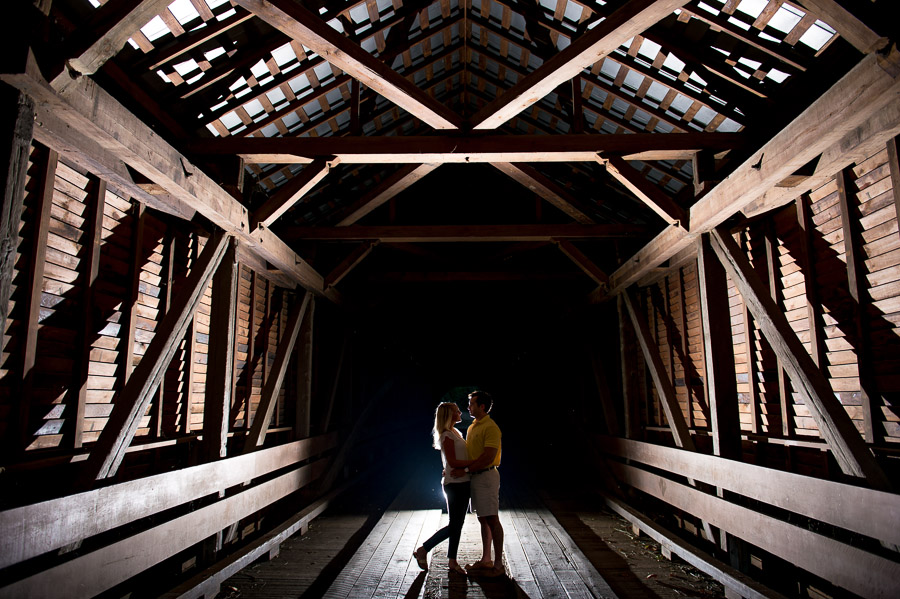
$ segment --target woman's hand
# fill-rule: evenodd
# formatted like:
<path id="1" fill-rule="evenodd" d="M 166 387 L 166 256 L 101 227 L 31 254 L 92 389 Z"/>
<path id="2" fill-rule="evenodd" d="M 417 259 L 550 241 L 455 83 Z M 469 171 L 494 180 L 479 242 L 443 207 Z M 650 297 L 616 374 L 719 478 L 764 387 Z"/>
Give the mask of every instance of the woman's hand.
<path id="1" fill-rule="evenodd" d="M 450 476 L 453 478 L 459 478 L 465 475 L 466 471 L 462 468 L 452 468 L 450 472 Z"/>

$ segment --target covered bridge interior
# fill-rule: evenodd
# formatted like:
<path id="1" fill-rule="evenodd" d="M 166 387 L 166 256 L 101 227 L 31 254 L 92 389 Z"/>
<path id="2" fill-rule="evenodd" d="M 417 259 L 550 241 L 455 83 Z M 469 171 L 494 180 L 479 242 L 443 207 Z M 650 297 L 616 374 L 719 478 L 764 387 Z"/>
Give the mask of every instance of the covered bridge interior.
<path id="1" fill-rule="evenodd" d="M 226 563 L 245 563 L 305 529 L 332 501 L 425 462 L 434 481 L 439 471 L 429 436 L 435 406 L 479 388 L 492 392 L 504 437 L 503 472 L 530 472 L 529 485 L 578 485 L 599 508 L 615 510 L 673 554 L 720 578 L 729 597 L 897 597 L 900 592 L 900 231 L 898 23 L 889 0 L 16 0 L 2 4 L 9 33 L 0 40 L 0 173 L 5 184 L 0 229 L 0 597 L 156 596 L 207 573 L 184 596 L 215 595 Z M 553 596 L 522 585 L 525 597 Z"/>

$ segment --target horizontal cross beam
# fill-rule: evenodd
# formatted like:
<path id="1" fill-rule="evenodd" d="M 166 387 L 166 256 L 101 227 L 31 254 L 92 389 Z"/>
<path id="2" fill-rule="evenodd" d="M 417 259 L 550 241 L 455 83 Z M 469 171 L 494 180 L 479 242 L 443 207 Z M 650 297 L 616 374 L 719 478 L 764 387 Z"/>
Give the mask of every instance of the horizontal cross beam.
<path id="1" fill-rule="evenodd" d="M 352 241 L 375 240 L 394 243 L 457 242 L 514 242 L 549 241 L 557 239 L 586 239 L 635 237 L 652 233 L 648 227 L 634 225 L 595 225 L 566 224 L 562 225 L 471 225 L 445 226 L 358 226 L 327 228 L 323 227 L 287 227 L 281 231 L 282 237 L 288 240 L 311 240 Z"/>
<path id="2" fill-rule="evenodd" d="M 570 162 L 574 161 L 589 162 L 596 160 L 598 154 L 628 156 L 649 152 L 694 152 L 702 150 L 718 151 L 736 148 L 743 143 L 744 136 L 733 133 L 697 133 L 663 134 L 640 133 L 632 134 L 513 135 L 349 137 L 308 137 L 246 138 L 230 137 L 217 140 L 197 140 L 189 145 L 190 152 L 203 155 L 238 155 L 247 163 L 309 163 L 318 158 L 336 157 L 343 164 L 378 163 L 449 163 Z"/>

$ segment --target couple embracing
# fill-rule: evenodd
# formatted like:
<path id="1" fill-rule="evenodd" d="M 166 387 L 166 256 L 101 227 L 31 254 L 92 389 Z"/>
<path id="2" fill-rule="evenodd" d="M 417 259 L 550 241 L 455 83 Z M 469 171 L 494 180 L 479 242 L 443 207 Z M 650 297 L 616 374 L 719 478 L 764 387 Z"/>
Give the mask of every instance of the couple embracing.
<path id="1" fill-rule="evenodd" d="M 441 451 L 443 466 L 442 484 L 448 507 L 449 524 L 438 531 L 412 554 L 422 569 L 427 569 L 427 553 L 444 539 L 449 539 L 448 556 L 448 567 L 451 572 L 487 576 L 500 576 L 506 574 L 502 563 L 503 531 L 499 518 L 499 496 L 500 478 L 498 468 L 501 456 L 501 431 L 489 415 L 493 403 L 490 395 L 483 391 L 474 391 L 468 395 L 468 411 L 475 421 L 469 426 L 465 440 L 454 425 L 462 420 L 459 407 L 453 402 L 441 403 L 435 412 L 434 447 Z M 470 497 L 473 510 L 479 519 L 482 542 L 482 558 L 462 569 L 457 560 L 457 552 Z M 494 559 L 490 556 L 493 545 Z"/>

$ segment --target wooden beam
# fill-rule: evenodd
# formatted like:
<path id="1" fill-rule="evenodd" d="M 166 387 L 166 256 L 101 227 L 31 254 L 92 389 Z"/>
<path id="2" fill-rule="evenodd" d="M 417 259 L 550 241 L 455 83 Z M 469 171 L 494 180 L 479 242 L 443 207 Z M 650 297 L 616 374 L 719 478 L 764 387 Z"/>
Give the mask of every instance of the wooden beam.
<path id="1" fill-rule="evenodd" d="M 312 50 L 362 83 L 424 122 L 436 129 L 458 129 L 462 123 L 459 117 L 381 61 L 364 50 L 347 37 L 337 32 L 316 15 L 290 0 L 234 0 L 239 4 L 272 26 Z"/>
<path id="2" fill-rule="evenodd" d="M 327 275 L 325 281 L 327 287 L 335 286 L 354 268 L 366 258 L 379 243 L 377 240 L 364 242 L 356 247 L 344 260 Z"/>
<path id="3" fill-rule="evenodd" d="M 0 116 L 0 175 L 3 187 L 2 208 L 0 215 L 0 331 L 6 332 L 9 307 L 17 250 L 20 242 L 19 231 L 21 223 L 28 164 L 32 145 L 34 125 L 34 101 L 23 93 L 0 86 Z"/>
<path id="4" fill-rule="evenodd" d="M 338 160 L 317 159 L 302 169 L 302 172 L 288 181 L 281 187 L 276 190 L 263 205 L 252 214 L 252 227 L 262 226 L 269 227 L 283 214 L 290 209 L 315 187 L 318 183 L 326 177 L 332 167 L 338 164 Z"/>
<path id="5" fill-rule="evenodd" d="M 595 162 L 598 152 L 607 155 L 627 155 L 650 152 L 663 154 L 732 149 L 744 142 L 744 136 L 736 133 L 704 133 L 666 134 L 640 133 L 597 135 L 572 134 L 566 135 L 482 135 L 470 134 L 439 136 L 369 136 L 269 137 L 230 137 L 186 143 L 187 148 L 198 155 L 238 155 L 248 163 L 309 163 L 318 158 L 335 157 L 343 164 L 404 163 L 464 163 Z"/>
<path id="6" fill-rule="evenodd" d="M 682 208 L 670 197 L 663 192 L 626 161 L 621 158 L 611 156 L 607 158 L 598 158 L 598 162 L 606 167 L 607 172 L 624 186 L 653 211 L 671 225 L 679 226 L 689 230 L 688 213 Z"/>
<path id="7" fill-rule="evenodd" d="M 777 234 L 774 219 L 767 219 L 763 225 L 764 231 L 765 258 L 767 285 L 772 300 L 777 306 L 783 294 L 779 287 L 782 276 L 778 252 Z M 784 437 L 790 437 L 792 433 L 793 415 L 793 404 L 790 380 L 780 359 L 776 357 L 776 367 L 775 371 L 780 409 L 781 425 L 781 432 Z M 770 432 L 777 432 L 769 417 Z"/>
<path id="8" fill-rule="evenodd" d="M 673 435 L 674 440 L 677 446 L 690 451 L 695 451 L 695 446 L 691 437 L 673 387 L 660 357 L 657 345 L 652 339 L 647 325 L 644 319 L 638 314 L 636 300 L 632 292 L 625 292 L 623 296 L 623 301 L 629 315 L 651 376 L 655 385 Z"/>
<path id="9" fill-rule="evenodd" d="M 604 493 L 605 501 L 609 508 L 631 523 L 632 527 L 656 541 L 662 548 L 723 584 L 726 597 L 739 596 L 746 599 L 787 599 L 785 596 L 772 590 L 732 567 L 720 561 L 711 555 L 691 545 L 672 532 L 627 505 L 618 499 Z"/>
<path id="10" fill-rule="evenodd" d="M 674 448 L 644 442 L 601 436 L 598 445 L 602 451 L 633 462 L 639 462 L 677 476 L 696 479 L 753 500 L 893 544 L 900 544 L 900 529 L 892 525 L 900 515 L 900 495 L 760 466 L 720 457 L 682 451 Z M 843 498 L 838 502 L 833 499 L 837 497 Z"/>
<path id="11" fill-rule="evenodd" d="M 121 0 L 117 2 L 108 2 L 96 10 L 87 24 L 78 28 L 75 40 L 64 50 L 69 54 L 63 57 L 67 68 L 75 71 L 80 75 L 93 75 L 109 59 L 119 52 L 131 36 L 155 17 L 167 9 L 171 0 Z M 64 85 L 68 78 L 61 78 L 53 82 L 55 86 Z"/>
<path id="12" fill-rule="evenodd" d="M 160 324 L 155 336 L 129 382 L 118 396 L 109 419 L 92 450 L 84 469 L 84 477 L 91 480 L 104 478 L 114 475 L 122 461 L 126 449 L 131 442 L 149 403 L 193 317 L 218 265 L 226 252 L 228 245 L 228 234 L 217 233 L 210 239 L 170 310 Z"/>
<path id="13" fill-rule="evenodd" d="M 417 182 L 438 167 L 438 164 L 423 163 L 425 164 L 411 164 L 402 167 L 396 172 L 368 191 L 358 200 L 341 213 L 340 219 L 335 225 L 339 227 L 348 226 L 355 223 L 365 216 Z"/>
<path id="14" fill-rule="evenodd" d="M 86 222 L 88 226 L 84 240 L 85 262 L 85 274 L 82 292 L 82 321 L 80 325 L 79 342 L 81 353 L 78 359 L 78 369 L 76 375 L 76 386 L 73 392 L 77 392 L 73 432 L 73 447 L 77 449 L 83 446 L 84 413 L 87 400 L 88 380 L 90 365 L 90 352 L 95 332 L 94 327 L 94 287 L 98 278 L 101 252 L 101 244 L 107 188 L 105 181 L 93 179 L 88 199 L 88 206 Z"/>
<path id="15" fill-rule="evenodd" d="M 317 227 L 288 227 L 283 230 L 283 236 L 290 240 L 316 240 L 349 241 L 376 240 L 395 243 L 462 242 L 550 241 L 554 239 L 627 238 L 644 233 L 648 229 L 638 225 L 451 225 L 447 226 L 360 226 L 333 228 Z"/>
<path id="16" fill-rule="evenodd" d="M 266 229 L 251 230 L 247 209 L 193 164 L 88 77 L 82 77 L 57 94 L 44 80 L 32 54 L 23 73 L 0 73 L 0 79 L 19 89 L 31 97 L 50 114 L 55 125 L 64 130 L 55 132 L 65 139 L 69 129 L 75 130 L 80 138 L 88 140 L 90 148 L 99 148 L 104 159 L 113 163 L 102 165 L 119 178 L 116 183 L 124 183 L 124 192 L 146 199 L 149 195 L 123 174 L 122 162 L 160 186 L 179 204 L 195 210 L 224 230 L 238 237 L 252 252 L 282 271 L 293 280 L 313 292 L 323 294 L 323 278 L 275 235 Z M 81 156 L 85 161 L 91 162 L 90 156 Z M 168 197 L 164 196 L 160 200 L 168 202 Z"/>
<path id="17" fill-rule="evenodd" d="M 609 461 L 609 466 L 620 480 L 669 504 L 703 519 L 737 537 L 855 594 L 866 597 L 887 599 L 893 595 L 900 572 L 900 564 L 892 560 L 842 542 L 774 517 L 702 492 L 664 477 L 619 462 Z"/>
<path id="18" fill-rule="evenodd" d="M 879 396 L 871 366 L 872 356 L 869 346 L 870 336 L 869 316 L 871 304 L 867 286 L 862 233 L 859 220 L 860 212 L 855 195 L 855 176 L 850 166 L 839 172 L 836 180 L 840 209 L 847 274 L 848 289 L 856 307 L 853 311 L 855 347 L 863 415 L 863 430 L 864 438 L 868 443 L 877 444 L 883 440 L 881 416 L 878 400 Z"/>
<path id="19" fill-rule="evenodd" d="M 298 341 L 299 347 L 296 353 L 297 357 L 297 379 L 294 433 L 296 438 L 307 438 L 311 433 L 311 415 L 313 395 L 314 373 L 315 312 L 316 306 L 315 298 L 311 298 L 307 313 L 303 321 Z"/>
<path id="20" fill-rule="evenodd" d="M 311 299 L 311 293 L 305 293 L 301 302 L 296 302 L 290 314 L 285 332 L 278 345 L 272 370 L 266 377 L 259 405 L 253 419 L 253 422 L 244 444 L 244 452 L 250 452 L 263 444 L 282 385 L 287 369 L 289 359 L 293 352 L 303 318 Z"/>
<path id="21" fill-rule="evenodd" d="M 84 599 L 95 596 L 210 537 L 233 521 L 249 516 L 321 478 L 327 460 L 319 460 L 290 471 L 275 478 L 211 504 L 100 548 L 12 583 L 0 589 L 3 596 Z"/>
<path id="22" fill-rule="evenodd" d="M 596 283 L 602 287 L 608 284 L 608 275 L 601 269 L 570 241 L 564 239 L 562 240 L 554 240 L 558 248 L 568 257 L 589 277 Z"/>
<path id="23" fill-rule="evenodd" d="M 501 96 L 477 112 L 471 119 L 473 129 L 496 129 L 582 71 L 670 14 L 687 0 L 639 0 L 629 2 L 611 14 L 596 26 L 579 37 L 563 50 L 546 60 L 540 67 L 518 82 Z"/>
<path id="24" fill-rule="evenodd" d="M 811 11 L 819 18 L 830 25 L 845 39 L 858 50 L 864 54 L 869 54 L 882 50 L 890 43 L 887 37 L 880 36 L 867 25 L 858 19 L 835 0 L 799 0 L 800 4 Z"/>
<path id="25" fill-rule="evenodd" d="M 796 188 L 784 197 L 778 193 L 764 198 L 777 184 L 824 152 L 817 168 L 819 173 L 825 164 L 833 167 L 831 174 L 851 163 L 858 149 L 883 144 L 900 130 L 900 105 L 895 101 L 900 89 L 900 79 L 895 79 L 882 66 L 882 62 L 900 59 L 900 51 L 893 48 L 887 57 L 869 55 L 797 117 L 690 208 L 690 232 L 674 227 L 668 227 L 611 275 L 611 293 L 619 293 L 670 257 L 694 242 L 697 235 L 710 231 L 738 212 L 749 206 L 765 211 L 777 204 L 783 205 L 804 192 L 813 176 L 804 183 L 804 189 Z"/>
<path id="26" fill-rule="evenodd" d="M 886 142 L 888 157 L 888 163 L 891 177 L 892 191 L 894 201 L 896 217 L 900 223 L 900 151 L 898 151 L 898 137 L 893 137 Z"/>
<path id="27" fill-rule="evenodd" d="M 554 182 L 527 164 L 519 163 L 493 163 L 493 166 L 533 192 L 581 224 L 594 224 L 595 220 L 579 207 L 580 202 Z"/>
<path id="28" fill-rule="evenodd" d="M 635 347 L 635 333 L 627 315 L 622 293 L 617 297 L 617 307 L 619 326 L 619 355 L 621 368 L 624 424 L 624 435 L 630 439 L 639 436 L 638 395 L 640 380 L 638 370 L 634 361 L 631 357 L 636 354 Z"/>
<path id="29" fill-rule="evenodd" d="M 78 541 L 95 536 L 215 493 L 224 488 L 233 487 L 305 460 L 337 447 L 338 437 L 336 433 L 295 442 L 256 452 L 210 463 L 150 476 L 93 490 L 0 511 L 0 567 L 5 568 Z M 66 513 L 66 518 L 59 518 L 59 513 Z"/>
<path id="30" fill-rule="evenodd" d="M 734 371 L 735 364 L 725 269 L 717 260 L 711 247 L 708 234 L 703 234 L 698 245 L 698 277 L 706 375 L 705 379 L 710 413 L 710 423 L 714 455 L 740 460 L 742 455 L 736 381 Z"/>
<path id="31" fill-rule="evenodd" d="M 37 359 L 38 334 L 40 327 L 44 276 L 47 252 L 47 242 L 52 209 L 58 157 L 55 151 L 50 150 L 45 155 L 43 164 L 40 168 L 40 177 L 32 216 L 34 224 L 30 240 L 30 258 L 23 287 L 27 294 L 24 315 L 24 327 L 21 351 L 21 384 L 19 388 L 20 398 L 17 402 L 18 421 L 12 421 L 16 426 L 20 442 L 16 448 L 16 454 L 25 450 L 32 440 L 32 428 L 31 407 Z M 16 437 L 12 433 L 9 438 Z"/>
<path id="32" fill-rule="evenodd" d="M 889 490 L 892 486 L 853 424 L 844 408 L 838 401 L 827 379 L 816 366 L 790 326 L 786 318 L 771 299 L 749 262 L 729 233 L 716 230 L 711 236 L 711 246 L 747 304 L 761 330 L 788 373 L 794 387 L 799 393 L 843 472 L 850 475 L 865 478 L 870 485 L 881 490 Z"/>
<path id="33" fill-rule="evenodd" d="M 234 359 L 237 322 L 237 298 L 239 270 L 236 254 L 236 240 L 232 238 L 212 281 L 212 300 L 210 318 L 209 348 L 208 352 L 203 425 L 203 452 L 207 462 L 227 457 L 226 447 L 234 386 Z"/>

